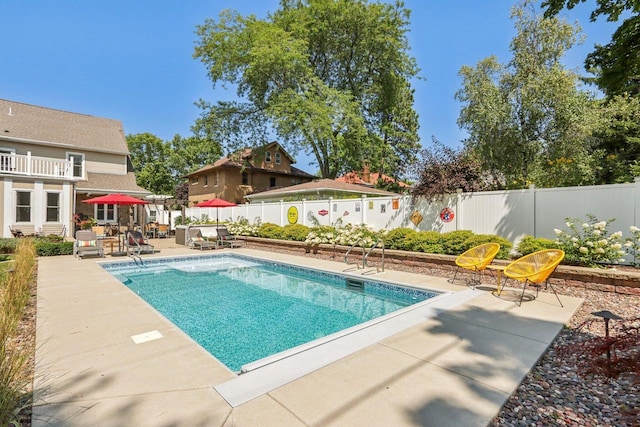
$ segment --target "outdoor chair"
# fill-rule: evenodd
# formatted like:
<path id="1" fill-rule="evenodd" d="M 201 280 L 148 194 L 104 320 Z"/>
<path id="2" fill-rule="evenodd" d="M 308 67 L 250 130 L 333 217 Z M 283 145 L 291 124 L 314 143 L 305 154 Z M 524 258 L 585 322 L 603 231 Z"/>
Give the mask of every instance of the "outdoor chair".
<path id="1" fill-rule="evenodd" d="M 523 290 L 520 297 L 519 306 L 521 306 L 527 285 L 536 286 L 536 298 L 540 286 L 544 283 L 545 288 L 550 287 L 562 308 L 563 305 L 553 286 L 548 282 L 548 278 L 552 274 L 563 259 L 565 254 L 564 251 L 557 249 L 548 249 L 535 252 L 524 256 L 510 263 L 504 270 L 504 276 L 508 278 L 523 282 Z M 501 294 L 502 290 L 499 291 L 497 295 Z"/>
<path id="2" fill-rule="evenodd" d="M 459 255 L 455 261 L 457 267 L 453 277 L 450 281 L 453 284 L 460 269 L 466 269 L 474 272 L 474 276 L 470 282 L 474 289 L 477 284 L 480 284 L 480 276 L 486 268 L 493 260 L 499 251 L 501 246 L 497 243 L 486 243 L 472 248 Z"/>
<path id="3" fill-rule="evenodd" d="M 159 224 L 157 227 L 156 234 L 157 232 L 157 238 L 164 238 L 168 237 L 169 231 L 169 225 L 167 224 Z"/>
<path id="4" fill-rule="evenodd" d="M 204 238 L 199 228 L 189 228 L 190 248 L 198 248 L 202 250 L 206 248 L 215 249 L 217 248 L 217 242 L 208 240 Z"/>
<path id="5" fill-rule="evenodd" d="M 105 237 L 105 227 L 103 226 L 92 226 L 91 229 L 94 233 L 95 231 L 96 236 L 100 239 Z"/>
<path id="6" fill-rule="evenodd" d="M 155 252 L 153 244 L 151 245 L 141 231 L 135 230 L 129 230 L 126 234 L 126 240 L 127 253 L 130 254 L 140 255 L 142 253 L 153 253 Z"/>
<path id="7" fill-rule="evenodd" d="M 13 237 L 16 238 L 24 237 L 24 233 L 20 230 L 16 228 L 9 226 L 10 231 Z"/>
<path id="8" fill-rule="evenodd" d="M 241 246 L 241 242 L 237 239 L 235 235 L 231 234 L 228 230 L 226 226 L 217 226 L 217 234 L 218 244 L 222 247 L 236 248 Z"/>
<path id="9" fill-rule="evenodd" d="M 76 232 L 76 238 L 74 244 L 74 256 L 80 258 L 81 258 L 87 255 L 97 255 L 100 257 L 104 257 L 104 253 L 102 243 L 102 241 L 98 239 L 96 233 L 91 230 L 80 230 Z"/>

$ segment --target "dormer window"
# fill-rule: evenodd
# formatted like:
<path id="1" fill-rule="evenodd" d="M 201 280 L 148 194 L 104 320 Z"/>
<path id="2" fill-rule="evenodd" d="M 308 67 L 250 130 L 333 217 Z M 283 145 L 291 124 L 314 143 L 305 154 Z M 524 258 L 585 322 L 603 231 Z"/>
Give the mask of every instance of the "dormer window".
<path id="1" fill-rule="evenodd" d="M 266 151 L 265 154 L 265 162 L 267 163 L 271 163 L 272 159 L 271 158 L 271 153 L 270 151 Z"/>
<path id="2" fill-rule="evenodd" d="M 280 152 L 276 152 L 275 155 L 275 164 L 279 165 L 280 163 L 281 165 L 281 154 Z"/>

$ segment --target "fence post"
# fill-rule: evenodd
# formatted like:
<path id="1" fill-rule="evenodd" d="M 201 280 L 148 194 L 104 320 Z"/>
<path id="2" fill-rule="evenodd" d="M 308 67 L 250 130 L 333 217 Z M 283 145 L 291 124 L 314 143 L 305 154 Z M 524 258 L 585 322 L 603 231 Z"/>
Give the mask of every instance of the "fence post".
<path id="1" fill-rule="evenodd" d="M 302 201 L 302 225 L 307 225 L 307 211 L 306 198 L 303 198 Z"/>
<path id="2" fill-rule="evenodd" d="M 369 225 L 367 223 L 367 217 L 366 213 L 367 209 L 365 205 L 367 196 L 367 195 L 362 194 L 364 195 L 361 195 L 361 224 L 365 225 Z"/>
<path id="3" fill-rule="evenodd" d="M 530 195 L 529 199 L 530 207 L 529 212 L 531 212 L 529 223 L 529 234 L 534 237 L 537 237 L 536 232 L 536 203 L 535 199 L 536 193 L 536 188 L 534 183 L 529 186 L 529 191 Z"/>
<path id="4" fill-rule="evenodd" d="M 634 196 L 634 224 L 632 225 L 639 226 L 640 226 L 640 177 L 635 177 L 634 180 L 635 187 Z"/>

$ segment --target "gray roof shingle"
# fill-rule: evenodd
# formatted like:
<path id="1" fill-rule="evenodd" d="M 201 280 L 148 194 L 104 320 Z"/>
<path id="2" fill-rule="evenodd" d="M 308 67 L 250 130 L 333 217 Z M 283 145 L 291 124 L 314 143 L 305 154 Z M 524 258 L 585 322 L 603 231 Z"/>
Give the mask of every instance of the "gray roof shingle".
<path id="1" fill-rule="evenodd" d="M 117 120 L 97 117 L 26 104 L 14 101 L 0 99 L 0 139 L 4 138 L 45 145 L 73 147 L 82 150 L 127 154 L 129 153 L 123 128 L 122 123 Z"/>

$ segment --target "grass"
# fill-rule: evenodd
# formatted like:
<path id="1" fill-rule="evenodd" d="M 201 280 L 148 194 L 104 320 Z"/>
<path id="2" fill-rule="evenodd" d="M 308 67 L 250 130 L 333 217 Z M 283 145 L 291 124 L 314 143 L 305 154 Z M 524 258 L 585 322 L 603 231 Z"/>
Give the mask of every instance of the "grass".
<path id="1" fill-rule="evenodd" d="M 36 264 L 36 258 L 35 245 L 31 239 L 21 239 L 16 248 L 14 259 L 12 263 L 2 263 L 0 280 L 0 425 L 20 425 L 20 413 L 23 408 L 30 406 L 32 399 L 32 379 L 27 365 L 34 352 L 32 340 L 19 340 L 19 325 L 25 313 L 26 308 L 31 297 L 31 286 L 35 280 Z M 9 265 L 12 270 L 8 270 Z"/>

